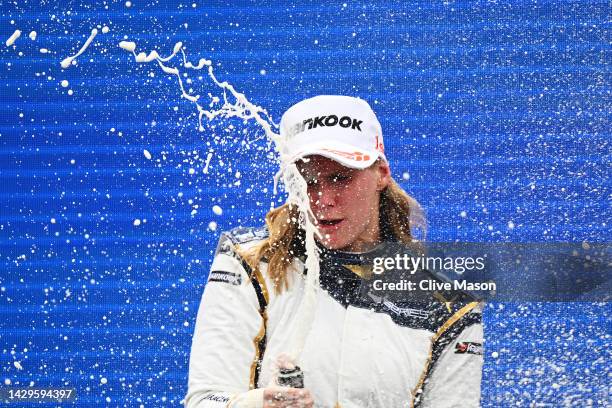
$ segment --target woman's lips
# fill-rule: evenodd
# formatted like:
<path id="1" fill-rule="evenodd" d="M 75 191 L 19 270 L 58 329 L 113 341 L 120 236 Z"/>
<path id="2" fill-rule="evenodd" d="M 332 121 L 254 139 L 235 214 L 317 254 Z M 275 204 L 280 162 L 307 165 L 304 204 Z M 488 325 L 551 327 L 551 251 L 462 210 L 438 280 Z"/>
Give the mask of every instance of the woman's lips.
<path id="1" fill-rule="evenodd" d="M 343 221 L 343 219 L 329 219 L 325 220 L 318 220 L 318 227 L 320 231 L 324 233 L 333 231 L 339 228 L 340 225 Z"/>

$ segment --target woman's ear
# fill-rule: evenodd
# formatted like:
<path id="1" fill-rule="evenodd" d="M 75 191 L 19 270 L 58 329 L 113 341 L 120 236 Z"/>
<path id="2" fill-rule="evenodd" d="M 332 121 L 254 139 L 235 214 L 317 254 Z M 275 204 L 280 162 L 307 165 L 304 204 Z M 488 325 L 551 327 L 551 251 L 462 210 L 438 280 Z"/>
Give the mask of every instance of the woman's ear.
<path id="1" fill-rule="evenodd" d="M 377 166 L 378 177 L 377 186 L 378 191 L 383 191 L 390 184 L 391 180 L 391 175 L 389 166 L 386 161 L 380 160 Z"/>

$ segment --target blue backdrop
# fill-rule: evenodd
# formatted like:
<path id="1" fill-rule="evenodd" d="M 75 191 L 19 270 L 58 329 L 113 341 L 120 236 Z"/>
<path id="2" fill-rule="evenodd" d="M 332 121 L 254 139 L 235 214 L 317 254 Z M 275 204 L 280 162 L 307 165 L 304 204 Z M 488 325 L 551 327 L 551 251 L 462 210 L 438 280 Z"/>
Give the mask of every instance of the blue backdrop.
<path id="1" fill-rule="evenodd" d="M 6 385 L 67 386 L 77 388 L 76 406 L 178 406 L 186 391 L 188 355 L 197 308 L 219 232 L 238 225 L 261 225 L 265 211 L 285 198 L 272 192 L 275 164 L 259 127 L 237 120 L 214 121 L 198 132 L 194 105 L 181 97 L 176 78 L 149 64 L 139 64 L 117 44 L 126 39 L 137 42 L 139 50 L 169 54 L 177 41 L 182 41 L 190 59 L 212 58 L 218 79 L 228 81 L 279 120 L 283 111 L 298 100 L 318 94 L 349 94 L 367 99 L 380 117 L 394 176 L 427 210 L 430 241 L 610 242 L 610 8 L 607 1 L 482 1 L 289 2 L 133 1 L 2 2 L 0 22 L 0 319 L 1 381 Z M 485 310 L 486 342 L 482 406 L 610 406 L 610 303 L 490 303 Z M 95 27 L 99 33 L 74 66 L 63 70 L 59 62 L 78 51 Z M 204 74 L 201 81 L 196 73 L 186 85 L 197 93 L 219 94 Z M 23 32 L 11 47 L 3 44 L 17 28 Z"/>

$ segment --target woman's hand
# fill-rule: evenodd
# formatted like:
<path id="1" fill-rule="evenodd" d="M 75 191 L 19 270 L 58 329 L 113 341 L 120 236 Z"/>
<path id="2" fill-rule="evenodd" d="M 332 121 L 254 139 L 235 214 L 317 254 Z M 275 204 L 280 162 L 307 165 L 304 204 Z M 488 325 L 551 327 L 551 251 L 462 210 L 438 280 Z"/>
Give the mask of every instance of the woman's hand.
<path id="1" fill-rule="evenodd" d="M 264 408 L 311 408 L 315 405 L 311 394 L 309 390 L 301 388 L 275 387 L 269 387 L 264 389 Z"/>

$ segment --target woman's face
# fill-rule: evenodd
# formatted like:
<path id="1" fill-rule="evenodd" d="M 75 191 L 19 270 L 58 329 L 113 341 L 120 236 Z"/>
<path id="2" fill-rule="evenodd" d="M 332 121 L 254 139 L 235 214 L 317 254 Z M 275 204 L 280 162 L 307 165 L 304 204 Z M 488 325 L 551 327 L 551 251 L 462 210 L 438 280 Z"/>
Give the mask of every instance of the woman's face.
<path id="1" fill-rule="evenodd" d="M 322 237 L 318 239 L 321 244 L 330 249 L 337 249 L 353 252 L 361 252 L 369 249 L 380 241 L 379 220 L 379 204 L 380 192 L 390 183 L 390 172 L 387 163 L 380 161 L 368 168 L 363 170 L 347 168 L 337 162 L 322 156 L 310 156 L 308 162 L 300 161 L 297 166 L 307 182 L 311 208 L 316 220 L 316 224 Z"/>

